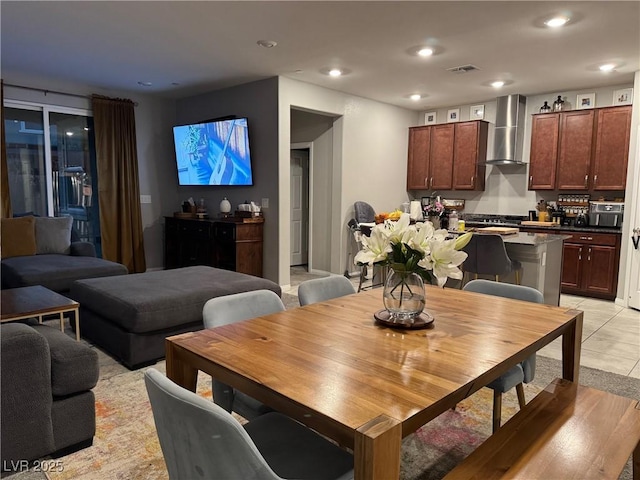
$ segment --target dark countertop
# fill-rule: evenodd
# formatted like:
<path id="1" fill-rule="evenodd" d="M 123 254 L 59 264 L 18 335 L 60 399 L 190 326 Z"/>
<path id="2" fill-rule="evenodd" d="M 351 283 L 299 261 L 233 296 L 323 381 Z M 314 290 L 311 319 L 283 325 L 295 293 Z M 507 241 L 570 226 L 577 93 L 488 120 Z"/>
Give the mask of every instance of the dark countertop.
<path id="1" fill-rule="evenodd" d="M 621 228 L 591 227 L 586 227 L 564 226 L 555 225 L 551 226 L 538 226 L 520 225 L 518 226 L 522 231 L 535 230 L 548 230 L 551 232 L 557 232 L 559 231 L 564 232 L 593 233 L 597 233 L 616 234 L 621 235 Z"/>
<path id="2" fill-rule="evenodd" d="M 558 241 L 562 242 L 562 241 L 572 237 L 565 235 L 550 233 L 533 233 L 519 232 L 518 234 L 504 235 L 502 237 L 505 244 L 517 244 L 537 246 L 547 244 Z"/>

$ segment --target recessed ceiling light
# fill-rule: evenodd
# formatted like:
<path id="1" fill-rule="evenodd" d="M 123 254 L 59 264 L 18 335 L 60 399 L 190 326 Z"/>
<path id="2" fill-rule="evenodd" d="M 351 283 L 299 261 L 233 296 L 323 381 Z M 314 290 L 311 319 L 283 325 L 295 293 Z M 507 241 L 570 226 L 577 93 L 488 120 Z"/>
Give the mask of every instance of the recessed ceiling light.
<path id="1" fill-rule="evenodd" d="M 71 131 L 67 131 L 65 132 L 68 137 L 69 135 L 69 137 L 74 135 L 75 134 Z"/>
<path id="2" fill-rule="evenodd" d="M 553 28 L 555 28 L 563 26 L 569 21 L 569 18 L 565 16 L 556 16 L 544 22 L 546 26 Z"/>
<path id="3" fill-rule="evenodd" d="M 418 101 L 423 97 L 419 94 L 411 94 L 409 98 L 413 101 Z"/>
<path id="4" fill-rule="evenodd" d="M 615 64 L 604 64 L 599 66 L 599 69 L 604 72 L 610 72 L 614 70 L 616 66 Z"/>
<path id="5" fill-rule="evenodd" d="M 276 46 L 277 46 L 277 42 L 269 40 L 260 40 L 256 43 L 260 46 L 266 48 L 272 48 Z"/>
<path id="6" fill-rule="evenodd" d="M 426 57 L 433 55 L 434 52 L 433 49 L 426 47 L 425 48 L 421 48 L 417 53 L 419 56 Z"/>
<path id="7" fill-rule="evenodd" d="M 503 81 L 495 81 L 491 83 L 491 86 L 495 88 L 501 88 L 506 83 Z"/>
<path id="8" fill-rule="evenodd" d="M 328 74 L 333 77 L 338 77 L 342 75 L 342 71 L 339 69 L 333 69 L 329 70 Z"/>
<path id="9" fill-rule="evenodd" d="M 145 87 L 149 87 L 152 86 L 152 82 L 137 81 L 138 85 Z"/>

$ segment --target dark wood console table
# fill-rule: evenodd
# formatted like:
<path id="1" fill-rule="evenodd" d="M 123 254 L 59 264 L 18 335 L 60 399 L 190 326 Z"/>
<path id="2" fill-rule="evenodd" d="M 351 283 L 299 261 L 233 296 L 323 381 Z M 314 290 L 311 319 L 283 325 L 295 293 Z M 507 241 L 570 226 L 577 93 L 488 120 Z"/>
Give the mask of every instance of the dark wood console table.
<path id="1" fill-rule="evenodd" d="M 165 217 L 165 268 L 169 269 L 197 265 L 206 265 L 261 277 L 263 260 L 263 218 L 245 218 L 231 217 L 223 219 L 190 219 L 171 217 Z"/>

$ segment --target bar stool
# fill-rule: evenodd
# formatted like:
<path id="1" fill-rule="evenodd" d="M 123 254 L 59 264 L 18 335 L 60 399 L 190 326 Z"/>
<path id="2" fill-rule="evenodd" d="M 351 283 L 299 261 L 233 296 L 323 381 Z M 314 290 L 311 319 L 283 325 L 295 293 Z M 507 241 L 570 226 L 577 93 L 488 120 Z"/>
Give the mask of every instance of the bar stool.
<path id="1" fill-rule="evenodd" d="M 508 274 L 514 271 L 516 284 L 520 286 L 521 278 L 522 265 L 519 261 L 510 259 L 506 251 L 503 239 L 500 235 L 480 234 L 474 234 L 469 242 L 463 249 L 469 256 L 462 265 L 462 269 L 464 274 L 468 273 L 473 274 L 475 279 L 480 275 L 488 275 L 493 276 L 496 282 L 500 282 L 500 277 Z M 461 283 L 464 284 L 464 277 Z"/>

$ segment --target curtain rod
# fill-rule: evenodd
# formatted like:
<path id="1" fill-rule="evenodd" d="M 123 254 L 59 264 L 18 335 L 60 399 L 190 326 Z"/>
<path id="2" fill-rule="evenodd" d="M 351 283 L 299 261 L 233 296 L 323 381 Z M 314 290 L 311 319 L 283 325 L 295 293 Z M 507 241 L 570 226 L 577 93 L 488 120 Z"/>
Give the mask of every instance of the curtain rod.
<path id="1" fill-rule="evenodd" d="M 92 99 L 92 95 L 85 95 L 70 93 L 63 92 L 59 91 L 40 88 L 31 87 L 7 83 L 3 83 L 4 86 L 34 91 L 42 92 L 45 96 L 49 93 L 53 94 L 69 96 L 78 98 L 82 98 L 90 100 Z M 133 102 L 134 106 L 138 106 L 138 102 Z"/>

